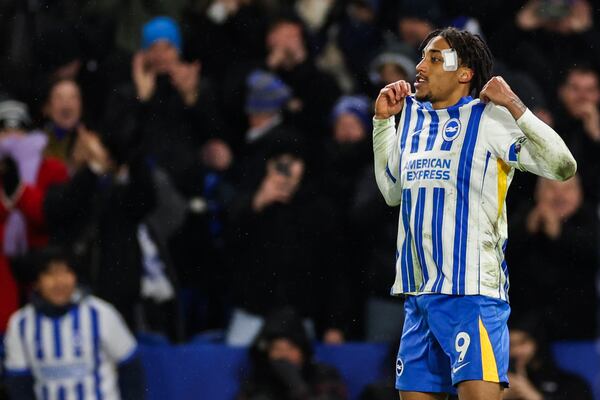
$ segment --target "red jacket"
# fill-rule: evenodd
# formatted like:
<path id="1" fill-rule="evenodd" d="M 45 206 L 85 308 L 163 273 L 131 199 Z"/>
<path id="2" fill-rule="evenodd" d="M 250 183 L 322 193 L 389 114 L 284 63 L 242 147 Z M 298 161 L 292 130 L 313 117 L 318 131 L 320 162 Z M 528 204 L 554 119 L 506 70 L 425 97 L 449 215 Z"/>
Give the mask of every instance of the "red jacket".
<path id="1" fill-rule="evenodd" d="M 40 165 L 35 185 L 24 185 L 21 189 L 21 193 L 14 207 L 22 212 L 27 222 L 27 236 L 29 248 L 39 248 L 48 244 L 48 237 L 43 210 L 43 204 L 46 192 L 51 185 L 62 183 L 68 180 L 67 168 L 63 162 L 54 158 L 45 158 Z M 5 224 L 10 211 L 3 202 L 0 202 L 0 334 L 6 330 L 6 325 L 11 314 L 18 309 L 18 288 L 10 270 L 9 261 L 3 252 Z"/>

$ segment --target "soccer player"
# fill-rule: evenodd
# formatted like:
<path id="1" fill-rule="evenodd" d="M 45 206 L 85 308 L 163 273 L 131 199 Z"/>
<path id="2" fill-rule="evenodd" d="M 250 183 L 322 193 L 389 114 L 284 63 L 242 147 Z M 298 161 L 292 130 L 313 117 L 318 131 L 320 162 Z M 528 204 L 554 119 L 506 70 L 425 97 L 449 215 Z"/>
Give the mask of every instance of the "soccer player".
<path id="1" fill-rule="evenodd" d="M 507 325 L 510 308 L 508 302 L 508 270 L 504 257 L 507 241 L 506 196 L 515 168 L 552 179 L 566 180 L 575 174 L 576 162 L 559 135 L 529 111 L 501 77 L 490 78 L 493 58 L 485 43 L 476 35 L 450 28 L 433 31 L 423 42 L 422 59 L 418 65 L 414 96 L 409 83 L 400 81 L 388 85 L 380 91 L 375 107 L 373 139 L 376 179 L 379 188 L 389 206 L 401 205 L 397 246 L 396 279 L 391 291 L 395 295 L 405 295 L 405 323 L 396 366 L 397 377 L 396 386 L 403 400 L 445 399 L 448 393 L 458 393 L 460 400 L 500 399 L 507 384 L 509 335 Z M 397 132 L 394 116 L 399 113 L 400 117 Z"/>
<path id="2" fill-rule="evenodd" d="M 48 249 L 40 255 L 34 294 L 31 302 L 11 316 L 5 341 L 7 384 L 11 399 L 22 400 L 38 399 L 49 400 L 93 400 L 144 399 L 143 373 L 135 341 L 121 317 L 112 306 L 78 288 L 76 275 L 68 259 L 59 251 Z"/>

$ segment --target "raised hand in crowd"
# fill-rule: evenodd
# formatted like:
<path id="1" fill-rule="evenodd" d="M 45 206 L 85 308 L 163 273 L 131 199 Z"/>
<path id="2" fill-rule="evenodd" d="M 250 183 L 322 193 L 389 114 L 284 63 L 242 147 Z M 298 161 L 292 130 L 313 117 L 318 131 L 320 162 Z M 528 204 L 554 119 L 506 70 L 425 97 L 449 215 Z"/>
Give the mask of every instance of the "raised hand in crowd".
<path id="1" fill-rule="evenodd" d="M 564 182 L 553 181 L 542 178 L 539 179 L 536 194 L 536 206 L 530 213 L 527 218 L 527 230 L 531 233 L 542 233 L 552 239 L 557 239 L 561 235 L 563 222 L 576 213 L 582 204 L 583 198 L 579 176 L 576 176 Z"/>
<path id="2" fill-rule="evenodd" d="M 542 233 L 552 239 L 557 239 L 560 235 L 562 227 L 562 223 L 560 215 L 547 203 L 539 203 L 530 213 L 527 218 L 527 228 L 530 233 Z"/>
<path id="3" fill-rule="evenodd" d="M 233 160 L 233 155 L 231 149 L 227 143 L 223 140 L 214 138 L 206 142 L 201 149 L 201 158 L 204 165 L 213 170 L 218 171 L 225 171 L 229 169 Z"/>
<path id="4" fill-rule="evenodd" d="M 144 51 L 139 51 L 134 56 L 132 62 L 132 76 L 136 89 L 138 99 L 143 102 L 148 101 L 154 93 L 156 86 L 156 71 L 147 65 L 146 54 Z"/>
<path id="5" fill-rule="evenodd" d="M 299 187 L 304 173 L 304 162 L 290 155 L 285 154 L 275 159 L 270 160 L 267 164 L 267 173 L 253 199 L 252 206 L 256 212 L 260 212 L 269 206 L 278 203 L 287 203 L 291 201 Z"/>
<path id="6" fill-rule="evenodd" d="M 299 25 L 290 23 L 281 23 L 271 31 L 267 38 L 267 45 L 269 52 L 267 58 L 267 64 L 271 70 L 283 69 L 289 70 L 302 63 L 307 59 L 307 52 L 302 35 L 301 29 Z"/>
<path id="7" fill-rule="evenodd" d="M 510 387 L 503 392 L 503 400 L 543 400 L 543 395 L 539 392 L 528 378 L 525 369 L 520 372 L 512 373 L 508 373 L 510 383 Z"/>
<path id="8" fill-rule="evenodd" d="M 242 6 L 250 3 L 250 0 L 214 0 L 207 10 L 207 16 L 214 22 L 219 24 L 224 22 L 231 16 L 236 14 L 240 8 Z"/>
<path id="9" fill-rule="evenodd" d="M 535 30 L 541 28 L 563 34 L 571 34 L 584 32 L 593 27 L 593 20 L 592 9 L 587 0 L 576 0 L 572 2 L 557 2 L 557 4 L 552 4 L 539 0 L 530 0 L 517 14 L 516 18 L 517 26 L 521 29 L 525 31 Z"/>
<path id="10" fill-rule="evenodd" d="M 96 173 L 102 174 L 108 172 L 112 167 L 112 161 L 109 153 L 105 146 L 102 143 L 100 138 L 97 133 L 87 129 L 84 125 L 79 125 L 77 132 L 77 138 L 74 145 L 73 158 L 76 166 L 80 167 L 86 165 Z"/>
<path id="11" fill-rule="evenodd" d="M 600 113 L 596 104 L 590 102 L 579 105 L 579 116 L 583 124 L 585 132 L 592 140 L 596 141 L 600 141 Z"/>

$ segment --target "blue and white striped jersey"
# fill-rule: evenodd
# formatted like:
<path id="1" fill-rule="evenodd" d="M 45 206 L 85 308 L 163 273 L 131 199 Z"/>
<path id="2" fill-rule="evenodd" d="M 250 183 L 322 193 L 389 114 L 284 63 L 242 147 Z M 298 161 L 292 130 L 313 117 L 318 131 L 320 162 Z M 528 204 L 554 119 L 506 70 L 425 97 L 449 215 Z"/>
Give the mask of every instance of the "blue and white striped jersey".
<path id="1" fill-rule="evenodd" d="M 522 129 L 529 123 L 542 124 L 529 110 L 516 122 L 506 108 L 465 97 L 452 107 L 434 110 L 429 103 L 420 103 L 411 96 L 406 98 L 396 132 L 393 116 L 387 120 L 374 120 L 374 144 L 376 177 L 379 188 L 390 206 L 400 204 L 399 227 L 397 245 L 396 279 L 392 288 L 392 294 L 438 293 L 453 295 L 484 295 L 508 301 L 509 277 L 504 255 L 507 243 L 507 224 L 505 198 L 516 167 L 555 179 L 555 173 L 537 161 L 527 147 L 528 139 Z M 556 135 L 561 144 L 555 145 L 564 153 L 562 140 Z"/>
<path id="2" fill-rule="evenodd" d="M 5 366 L 8 374 L 30 374 L 34 376 L 36 398 L 42 400 L 90 400 L 120 400 L 116 369 L 119 363 L 126 361 L 132 357 L 137 347 L 136 342 L 118 312 L 108 303 L 93 296 L 85 296 L 63 316 L 52 318 L 39 313 L 30 303 L 18 311 L 11 317 L 5 339 L 6 357 Z"/>

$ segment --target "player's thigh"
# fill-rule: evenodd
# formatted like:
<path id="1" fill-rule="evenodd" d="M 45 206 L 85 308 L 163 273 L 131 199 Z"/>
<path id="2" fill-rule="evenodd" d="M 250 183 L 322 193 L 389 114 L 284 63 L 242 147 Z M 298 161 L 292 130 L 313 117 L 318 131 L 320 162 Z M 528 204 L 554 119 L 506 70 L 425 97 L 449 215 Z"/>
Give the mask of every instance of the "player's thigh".
<path id="1" fill-rule="evenodd" d="M 450 370 L 450 361 L 428 327 L 426 314 L 423 308 L 418 306 L 419 296 L 409 296 L 405 302 L 405 316 L 404 329 L 396 363 L 396 388 L 403 393 L 454 393 L 455 389 L 452 385 Z"/>
<path id="2" fill-rule="evenodd" d="M 447 394 L 443 393 L 427 393 L 421 392 L 399 391 L 400 400 L 447 400 Z"/>
<path id="3" fill-rule="evenodd" d="M 426 299 L 429 312 L 429 324 L 441 346 L 450 359 L 451 365 L 452 384 L 456 386 L 464 381 L 483 381 L 506 386 L 508 382 L 507 374 L 508 366 L 508 334 L 507 321 L 510 310 L 508 304 L 500 300 L 481 296 L 433 296 Z"/>
<path id="4" fill-rule="evenodd" d="M 458 395 L 460 400 L 501 400 L 503 388 L 500 383 L 489 382 L 478 380 L 471 381 L 464 381 L 458 384 Z"/>

